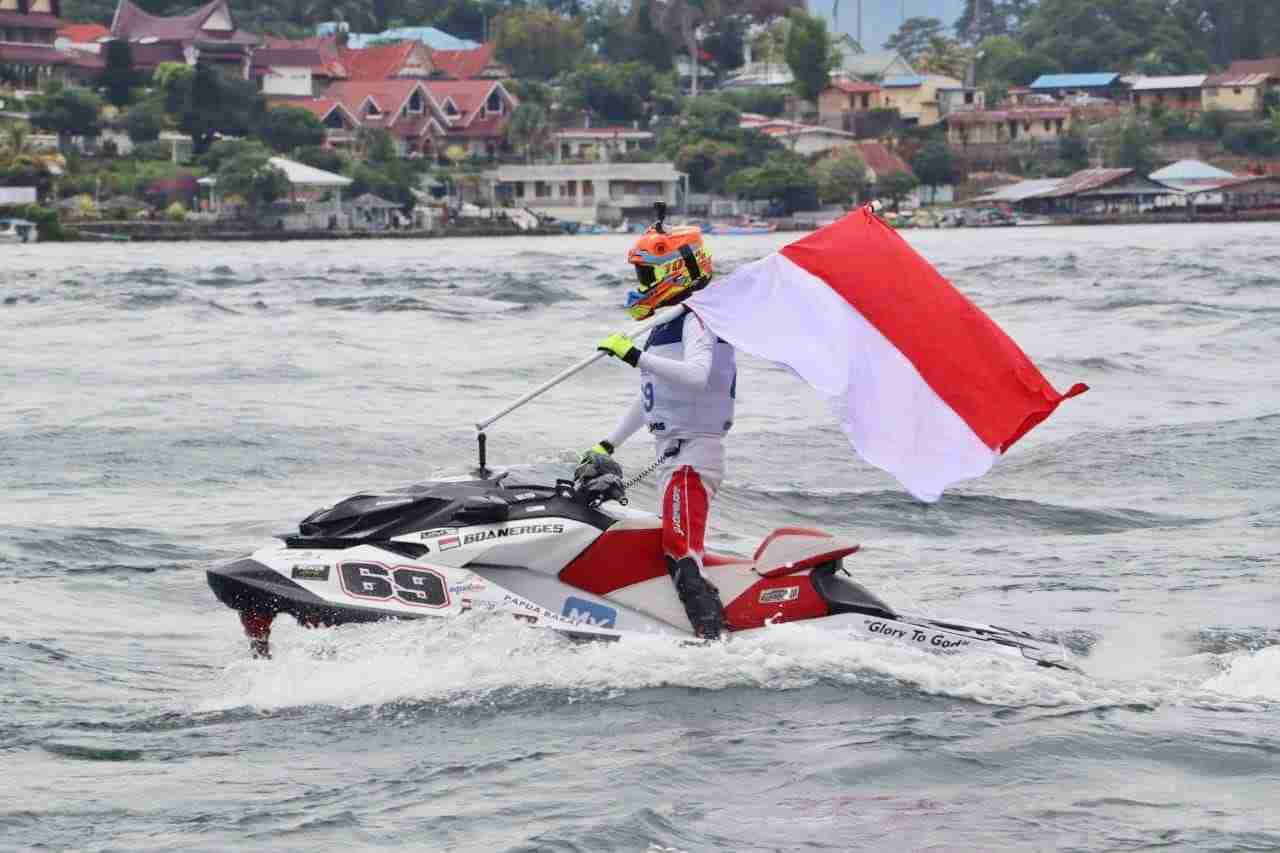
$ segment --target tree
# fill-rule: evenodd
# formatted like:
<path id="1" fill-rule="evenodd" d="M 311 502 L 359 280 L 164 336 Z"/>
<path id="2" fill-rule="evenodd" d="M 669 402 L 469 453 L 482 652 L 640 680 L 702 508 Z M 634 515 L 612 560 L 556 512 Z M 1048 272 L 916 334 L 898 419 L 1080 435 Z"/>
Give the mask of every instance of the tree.
<path id="1" fill-rule="evenodd" d="M 128 41 L 121 39 L 112 39 L 106 43 L 103 52 L 104 68 L 98 78 L 98 84 L 104 88 L 107 101 L 117 107 L 125 107 L 132 101 L 132 89 L 138 85 L 139 80 L 134 65 L 132 50 Z"/>
<path id="2" fill-rule="evenodd" d="M 242 197 L 250 209 L 256 212 L 288 194 L 291 187 L 283 171 L 272 165 L 267 157 L 261 153 L 247 152 L 231 158 L 222 163 L 215 173 L 217 191 L 224 196 L 235 194 Z"/>
<path id="3" fill-rule="evenodd" d="M 818 185 L 819 199 L 825 203 L 836 203 L 846 207 L 854 203 L 869 183 L 867 170 L 864 162 L 854 147 L 840 149 L 818 162 L 814 170 Z"/>
<path id="4" fill-rule="evenodd" d="M 919 181 L 910 173 L 898 171 L 880 177 L 875 187 L 875 193 L 880 196 L 889 198 L 895 211 L 899 210 L 900 203 L 919 185 Z"/>
<path id="5" fill-rule="evenodd" d="M 199 62 L 189 77 L 176 73 L 166 77 L 166 108 L 176 116 L 178 128 L 192 137 L 194 153 L 198 156 L 207 151 L 217 135 L 232 136 L 246 136 L 261 126 L 265 118 L 265 100 L 252 84 L 246 81 L 226 77 L 209 63 Z"/>
<path id="6" fill-rule="evenodd" d="M 1090 159 L 1087 139 L 1074 125 L 1070 130 L 1059 137 L 1058 142 L 1057 154 L 1058 158 L 1070 172 L 1079 171 L 1090 167 Z"/>
<path id="7" fill-rule="evenodd" d="M 524 150 L 526 162 L 532 162 L 532 151 L 544 145 L 549 135 L 550 125 L 545 108 L 535 103 L 521 103 L 512 114 L 508 129 L 509 138 L 512 144 Z"/>
<path id="8" fill-rule="evenodd" d="M 789 25 L 784 49 L 787 63 L 793 74 L 795 91 L 798 97 L 810 101 L 816 101 L 819 94 L 829 85 L 830 73 L 837 63 L 837 58 L 824 20 L 809 15 L 799 10 L 793 10 L 789 16 Z"/>
<path id="9" fill-rule="evenodd" d="M 124 123 L 130 139 L 135 145 L 150 142 L 157 140 L 164 127 L 164 115 L 163 110 L 157 103 L 145 102 L 134 106 L 125 114 Z"/>
<path id="10" fill-rule="evenodd" d="M 625 11 L 623 5 L 615 1 L 595 5 L 587 20 L 587 38 L 596 48 L 600 56 L 612 62 L 640 62 L 650 65 L 660 72 L 670 72 L 674 66 L 674 50 L 671 39 L 658 28 L 654 7 L 658 0 L 634 0 Z"/>
<path id="11" fill-rule="evenodd" d="M 897 52 L 910 62 L 914 62 L 928 47 L 932 39 L 943 36 L 943 25 L 939 19 L 924 17 L 912 17 L 903 22 L 898 31 L 885 42 L 884 47 Z"/>
<path id="12" fill-rule="evenodd" d="M 497 18 L 493 26 L 496 56 L 510 66 L 517 77 L 551 78 L 575 66 L 584 44 L 583 24 L 542 9 L 516 9 L 504 13 Z"/>
<path id="13" fill-rule="evenodd" d="M 911 166 L 920 183 L 932 188 L 951 183 L 954 179 L 955 163 L 950 147 L 943 141 L 931 141 L 921 148 L 912 159 Z"/>
<path id="14" fill-rule="evenodd" d="M 787 151 L 780 151 L 769 155 L 761 165 L 740 170 L 727 179 L 727 188 L 735 194 L 750 199 L 766 199 L 777 203 L 788 213 L 803 209 L 814 209 L 817 205 L 817 181 L 804 158 Z"/>
<path id="15" fill-rule="evenodd" d="M 311 111 L 298 107 L 283 106 L 268 110 L 258 132 L 265 143 L 277 152 L 290 152 L 296 148 L 322 145 L 327 134 L 323 124 Z"/>
<path id="16" fill-rule="evenodd" d="M 671 112 L 677 101 L 674 76 L 661 74 L 650 66 L 639 63 L 604 64 L 596 63 L 580 67 L 567 76 L 562 87 L 563 103 L 571 109 L 585 109 L 608 121 L 628 123 L 639 120 L 647 121 L 652 115 Z"/>
<path id="17" fill-rule="evenodd" d="M 1150 124 L 1141 118 L 1133 117 L 1126 120 L 1113 131 L 1109 146 L 1109 165 L 1116 168 L 1132 168 L 1144 176 L 1149 175 L 1156 167 L 1153 148 L 1155 139 Z"/>
<path id="18" fill-rule="evenodd" d="M 31 113 L 30 120 L 33 126 L 54 132 L 59 136 L 59 148 L 65 151 L 73 136 L 96 137 L 101 129 L 100 114 L 103 102 L 95 94 L 85 89 L 67 87 L 41 97 L 37 109 Z"/>
<path id="19" fill-rule="evenodd" d="M 960 17 L 955 23 L 955 30 L 958 35 L 975 43 L 992 36 L 1004 35 L 1017 32 L 1024 21 L 1034 8 L 1035 0 L 965 0 L 965 8 Z"/>

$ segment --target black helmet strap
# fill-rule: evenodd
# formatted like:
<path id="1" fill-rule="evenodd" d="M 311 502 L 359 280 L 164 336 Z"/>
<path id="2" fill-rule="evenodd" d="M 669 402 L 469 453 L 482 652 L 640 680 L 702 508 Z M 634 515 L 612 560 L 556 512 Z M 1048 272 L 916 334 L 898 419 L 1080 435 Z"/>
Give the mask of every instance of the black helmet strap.
<path id="1" fill-rule="evenodd" d="M 687 244 L 683 244 L 679 248 L 680 253 L 685 262 L 687 271 L 688 271 L 693 281 L 699 281 L 703 276 L 695 254 L 691 247 Z"/>

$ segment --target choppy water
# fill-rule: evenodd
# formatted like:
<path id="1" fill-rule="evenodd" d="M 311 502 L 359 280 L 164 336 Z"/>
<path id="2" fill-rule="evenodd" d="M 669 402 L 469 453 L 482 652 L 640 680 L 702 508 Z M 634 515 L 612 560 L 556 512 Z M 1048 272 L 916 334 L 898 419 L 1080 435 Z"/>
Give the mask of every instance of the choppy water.
<path id="1" fill-rule="evenodd" d="M 783 370 L 745 363 L 728 479 L 713 520 L 715 545 L 744 552 L 773 525 L 815 524 L 866 543 L 852 566 L 892 603 L 1030 629 L 1064 640 L 1086 672 L 1077 676 L 867 644 L 846 646 L 793 625 L 707 651 L 644 643 L 573 649 L 500 620 L 374 625 L 310 632 L 279 625 L 273 661 L 249 660 L 235 615 L 211 597 L 203 569 L 246 552 L 322 504 L 362 487 L 398 485 L 473 465 L 472 422 L 580 356 L 613 324 L 625 282 L 622 237 L 318 244 L 0 247 L 0 849 L 92 850 L 361 849 L 554 850 L 1256 850 L 1280 848 L 1280 484 L 1280 229 L 1273 225 L 915 232 L 908 238 L 1014 335 L 1060 387 L 1081 379 L 1094 387 L 1021 442 L 993 473 L 929 507 L 913 503 L 889 478 L 857 461 L 817 400 Z M 491 460 L 553 463 L 602 436 L 635 381 L 619 364 L 601 364 L 491 432 Z M 733 267 L 786 243 L 783 236 L 714 239 L 717 263 Z M 620 455 L 634 469 L 648 459 L 639 441 Z"/>

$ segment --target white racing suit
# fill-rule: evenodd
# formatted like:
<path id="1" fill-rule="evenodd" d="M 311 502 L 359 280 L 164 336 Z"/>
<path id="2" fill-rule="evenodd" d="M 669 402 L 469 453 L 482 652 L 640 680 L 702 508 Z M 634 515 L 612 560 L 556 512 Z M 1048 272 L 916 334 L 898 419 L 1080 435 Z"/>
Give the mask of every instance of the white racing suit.
<path id="1" fill-rule="evenodd" d="M 643 425 L 655 436 L 663 524 L 662 545 L 670 574 L 696 633 L 705 637 L 717 637 L 723 628 L 723 609 L 716 588 L 702 576 L 706 524 L 710 502 L 725 476 L 723 438 L 732 426 L 736 391 L 736 362 L 733 347 L 717 338 L 692 311 L 686 309 L 679 317 L 653 328 L 637 365 L 641 371 L 641 392 L 607 440 L 616 448 Z"/>

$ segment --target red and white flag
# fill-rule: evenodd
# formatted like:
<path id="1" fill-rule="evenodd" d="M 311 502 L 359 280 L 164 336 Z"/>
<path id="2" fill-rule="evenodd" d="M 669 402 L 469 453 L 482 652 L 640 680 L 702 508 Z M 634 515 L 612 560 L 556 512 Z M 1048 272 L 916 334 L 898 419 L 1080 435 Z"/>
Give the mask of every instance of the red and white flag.
<path id="1" fill-rule="evenodd" d="M 894 476 L 917 499 L 934 503 L 949 485 L 984 474 L 1005 451 L 1067 399 L 1088 389 L 1077 383 L 1065 394 L 1058 393 L 1013 340 L 888 226 L 865 207 L 767 257 L 742 267 L 693 296 L 687 303 L 717 335 L 742 351 L 789 367 L 829 401 L 859 456 Z"/>

